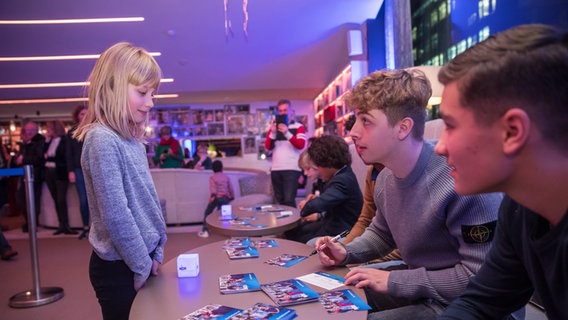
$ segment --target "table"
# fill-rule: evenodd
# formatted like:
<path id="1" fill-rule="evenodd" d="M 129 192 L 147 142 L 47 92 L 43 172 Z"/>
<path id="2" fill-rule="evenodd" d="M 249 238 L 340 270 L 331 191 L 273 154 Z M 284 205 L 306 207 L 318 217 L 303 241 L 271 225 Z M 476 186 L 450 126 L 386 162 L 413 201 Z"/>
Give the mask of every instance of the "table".
<path id="1" fill-rule="evenodd" d="M 300 222 L 300 215 L 298 209 L 289 206 L 281 205 L 269 205 L 272 207 L 266 207 L 263 204 L 263 209 L 258 210 L 254 210 L 254 207 L 242 207 L 232 206 L 232 213 L 236 220 L 220 220 L 221 214 L 217 209 L 206 218 L 206 224 L 209 230 L 216 233 L 229 236 L 246 237 L 252 237 L 279 234 L 297 226 Z M 291 216 L 281 217 L 282 212 L 292 212 Z M 236 224 L 243 221 L 249 224 Z M 284 211 L 270 211 L 276 209 Z M 260 228 L 254 225 L 262 225 Z"/>
<path id="2" fill-rule="evenodd" d="M 318 271 L 323 271 L 343 276 L 348 272 L 347 268 L 325 268 L 319 263 L 319 259 L 315 255 L 293 266 L 286 268 L 265 264 L 264 261 L 286 253 L 301 255 L 309 255 L 313 248 L 305 244 L 284 239 L 266 238 L 259 239 L 275 239 L 280 247 L 268 248 L 259 248 L 260 258 L 234 260 L 230 260 L 222 248 L 224 241 L 219 241 L 190 250 L 186 253 L 198 253 L 200 262 L 200 274 L 195 278 L 177 278 L 177 267 L 175 258 L 162 265 L 159 276 L 150 278 L 143 289 L 139 291 L 134 301 L 130 314 L 130 319 L 135 320 L 158 319 L 173 320 L 178 319 L 208 304 L 220 304 L 238 308 L 245 309 L 258 302 L 270 304 L 275 304 L 266 294 L 261 291 L 231 294 L 224 295 L 220 293 L 218 279 L 220 275 L 254 272 L 261 284 L 294 278 Z M 328 314 L 319 302 L 313 302 L 287 307 L 296 310 L 299 319 L 338 319 L 362 320 L 367 318 L 367 311 L 354 311 L 341 314 Z M 360 298 L 365 299 L 364 290 L 349 286 Z M 309 284 L 311 288 L 320 293 L 326 290 Z M 344 286 L 337 289 L 343 289 L 348 288 Z"/>

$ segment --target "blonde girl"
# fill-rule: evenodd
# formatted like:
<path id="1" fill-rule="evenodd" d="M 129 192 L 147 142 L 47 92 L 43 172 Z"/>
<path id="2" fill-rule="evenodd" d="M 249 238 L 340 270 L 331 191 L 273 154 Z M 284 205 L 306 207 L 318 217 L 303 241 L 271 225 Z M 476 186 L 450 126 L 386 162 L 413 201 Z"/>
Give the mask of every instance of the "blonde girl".
<path id="1" fill-rule="evenodd" d="M 142 288 L 150 275 L 157 275 L 159 265 L 163 260 L 163 250 L 166 239 L 165 224 L 156 190 L 151 177 L 143 141 L 147 114 L 154 105 L 153 96 L 159 85 L 161 74 L 159 66 L 146 50 L 122 42 L 114 45 L 105 51 L 97 61 L 89 78 L 90 85 L 88 90 L 89 104 L 88 113 L 77 129 L 74 136 L 84 142 L 81 160 L 91 217 L 89 240 L 93 248 L 89 266 L 90 280 L 100 304 L 104 319 L 128 319 L 130 308 L 137 292 Z"/>

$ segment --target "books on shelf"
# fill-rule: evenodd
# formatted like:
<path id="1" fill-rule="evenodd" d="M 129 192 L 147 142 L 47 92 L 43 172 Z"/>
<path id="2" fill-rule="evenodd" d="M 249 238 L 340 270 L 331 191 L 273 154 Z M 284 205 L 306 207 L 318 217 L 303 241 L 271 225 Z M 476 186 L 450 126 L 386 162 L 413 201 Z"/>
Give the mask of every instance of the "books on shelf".
<path id="1" fill-rule="evenodd" d="M 231 307 L 218 304 L 209 304 L 184 316 L 177 320 L 195 320 L 208 319 L 212 318 L 220 320 L 225 320 L 244 310 Z"/>
<path id="2" fill-rule="evenodd" d="M 260 284 L 257 278 L 254 273 L 245 273 L 241 274 L 231 274 L 223 275 L 219 277 L 219 282 L 220 292 L 224 294 L 241 293 L 241 292 L 260 291 Z"/>
<path id="3" fill-rule="evenodd" d="M 230 259 L 240 259 L 255 258 L 259 257 L 259 254 L 257 249 L 253 247 L 246 247 L 242 248 L 229 248 L 225 249 Z"/>
<path id="4" fill-rule="evenodd" d="M 307 303 L 317 301 L 320 295 L 317 293 L 300 280 L 294 279 L 290 279 L 288 280 L 279 281 L 261 285 L 261 289 L 279 306 L 286 306 Z"/>
<path id="5" fill-rule="evenodd" d="M 350 289 L 346 289 L 342 290 L 338 290 L 325 292 L 320 295 L 319 301 L 323 305 L 325 310 L 329 313 L 342 313 L 352 311 L 361 311 L 370 310 L 371 308 L 366 302 L 357 295 Z"/>
<path id="6" fill-rule="evenodd" d="M 272 265 L 275 265 L 283 267 L 289 267 L 294 265 L 307 258 L 307 256 L 303 256 L 290 254 L 283 254 L 277 257 L 273 258 L 272 258 L 264 262 L 264 263 Z"/>
<path id="7" fill-rule="evenodd" d="M 244 310 L 230 318 L 229 320 L 287 320 L 294 319 L 297 315 L 295 310 L 287 308 L 281 307 L 276 306 L 263 303 L 257 303 L 249 308 Z"/>

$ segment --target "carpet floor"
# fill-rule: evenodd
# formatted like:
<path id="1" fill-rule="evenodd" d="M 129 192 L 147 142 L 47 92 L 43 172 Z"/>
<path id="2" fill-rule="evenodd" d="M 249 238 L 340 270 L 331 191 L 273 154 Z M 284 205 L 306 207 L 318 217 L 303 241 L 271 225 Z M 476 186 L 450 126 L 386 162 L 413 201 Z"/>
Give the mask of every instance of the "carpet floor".
<path id="1" fill-rule="evenodd" d="M 96 298 L 88 277 L 88 265 L 92 249 L 87 240 L 78 240 L 76 235 L 68 235 L 52 236 L 53 230 L 39 227 L 38 231 L 37 242 L 40 287 L 58 287 L 64 289 L 64 297 L 57 301 L 37 307 L 18 309 L 9 307 L 10 298 L 16 294 L 33 289 L 33 281 L 32 262 L 29 235 L 16 228 L 3 232 L 13 249 L 20 253 L 10 261 L 0 261 L 0 320 L 33 320 L 37 319 L 48 320 L 98 320 L 102 318 L 99 305 Z M 178 255 L 191 249 L 212 242 L 226 239 L 226 237 L 213 234 L 208 238 L 199 238 L 196 231 L 200 231 L 201 226 L 190 226 L 188 227 L 168 227 L 168 241 L 165 248 L 165 261 L 171 260 Z"/>

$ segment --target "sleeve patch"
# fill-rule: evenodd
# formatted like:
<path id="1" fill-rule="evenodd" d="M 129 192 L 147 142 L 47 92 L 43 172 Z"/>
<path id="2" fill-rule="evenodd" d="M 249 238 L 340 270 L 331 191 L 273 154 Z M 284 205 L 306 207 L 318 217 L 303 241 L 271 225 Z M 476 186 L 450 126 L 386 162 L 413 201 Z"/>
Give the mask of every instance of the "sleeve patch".
<path id="1" fill-rule="evenodd" d="M 461 225 L 462 235 L 463 238 L 466 243 L 488 243 L 492 241 L 494 234 L 497 222 L 493 221 L 491 222 L 479 225 Z"/>

